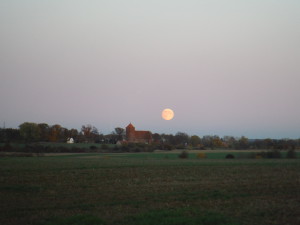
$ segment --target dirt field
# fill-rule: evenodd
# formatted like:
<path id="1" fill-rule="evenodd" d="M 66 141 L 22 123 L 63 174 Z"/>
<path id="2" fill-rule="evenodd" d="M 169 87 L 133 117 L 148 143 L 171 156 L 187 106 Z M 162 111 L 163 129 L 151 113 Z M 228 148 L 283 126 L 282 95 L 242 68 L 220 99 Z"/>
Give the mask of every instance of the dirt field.
<path id="1" fill-rule="evenodd" d="M 261 224 L 259 225 L 276 224 L 294 225 L 300 223 L 300 159 L 198 159 L 194 158 L 180 159 L 173 153 L 160 153 L 137 154 L 61 154 L 48 157 L 0 157 L 0 224 L 12 225 L 21 224 L 45 225 L 66 224 L 164 224 L 168 225 L 177 224 L 201 224 L 228 225 Z"/>

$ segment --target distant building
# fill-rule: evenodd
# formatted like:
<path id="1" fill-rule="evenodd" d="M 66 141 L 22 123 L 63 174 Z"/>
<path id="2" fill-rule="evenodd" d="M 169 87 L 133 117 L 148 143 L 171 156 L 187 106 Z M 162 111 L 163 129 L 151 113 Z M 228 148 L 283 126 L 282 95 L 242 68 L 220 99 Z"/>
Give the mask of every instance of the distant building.
<path id="1" fill-rule="evenodd" d="M 74 143 L 74 139 L 72 138 L 68 138 L 67 141 L 67 143 L 72 144 Z"/>
<path id="2" fill-rule="evenodd" d="M 152 135 L 150 131 L 136 131 L 134 126 L 130 123 L 126 128 L 126 139 L 128 142 L 135 143 L 152 143 Z"/>

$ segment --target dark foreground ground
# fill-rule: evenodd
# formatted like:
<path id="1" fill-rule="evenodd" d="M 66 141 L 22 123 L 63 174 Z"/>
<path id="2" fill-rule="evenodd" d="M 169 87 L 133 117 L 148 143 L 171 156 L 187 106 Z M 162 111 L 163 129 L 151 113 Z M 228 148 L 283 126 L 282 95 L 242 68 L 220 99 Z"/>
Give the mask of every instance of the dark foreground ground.
<path id="1" fill-rule="evenodd" d="M 177 225 L 188 224 L 211 225 L 278 224 L 293 225 L 300 224 L 300 159 L 181 159 L 167 155 L 158 155 L 158 153 L 138 154 L 117 154 L 111 155 L 89 154 L 66 155 L 42 157 L 0 157 L 0 224 L 11 225 L 23 224 L 44 225 L 79 224 L 161 225 Z"/>

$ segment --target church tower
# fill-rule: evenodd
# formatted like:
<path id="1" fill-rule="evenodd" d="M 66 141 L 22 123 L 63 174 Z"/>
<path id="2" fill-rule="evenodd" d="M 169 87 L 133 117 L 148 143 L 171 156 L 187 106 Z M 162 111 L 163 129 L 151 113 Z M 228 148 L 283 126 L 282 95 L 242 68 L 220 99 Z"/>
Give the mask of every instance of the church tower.
<path id="1" fill-rule="evenodd" d="M 135 127 L 130 123 L 126 128 L 126 138 L 128 142 L 134 142 L 135 140 Z"/>

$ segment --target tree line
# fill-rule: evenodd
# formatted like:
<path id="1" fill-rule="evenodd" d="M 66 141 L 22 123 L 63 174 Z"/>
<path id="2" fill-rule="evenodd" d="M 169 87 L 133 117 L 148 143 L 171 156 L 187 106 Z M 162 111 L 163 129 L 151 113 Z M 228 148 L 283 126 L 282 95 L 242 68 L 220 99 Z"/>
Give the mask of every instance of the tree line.
<path id="1" fill-rule="evenodd" d="M 80 131 L 76 129 L 68 129 L 58 124 L 53 125 L 49 125 L 45 123 L 36 123 L 26 122 L 19 125 L 19 129 L 9 128 L 4 128 L 0 129 L 0 142 L 4 143 L 11 142 L 23 142 L 27 143 L 42 142 L 66 142 L 68 138 L 73 138 L 79 143 L 85 142 L 89 142 L 93 143 L 98 142 L 103 138 L 103 135 L 99 133 L 98 129 L 96 127 L 89 125 L 83 125 Z"/>
<path id="2" fill-rule="evenodd" d="M 179 132 L 174 135 L 170 134 L 154 134 L 153 138 L 155 142 L 164 143 L 165 149 L 170 148 L 178 148 L 182 149 L 186 148 L 203 150 L 208 149 L 233 149 L 237 150 L 256 149 L 270 149 L 285 150 L 290 149 L 295 150 L 296 148 L 300 149 L 300 139 L 272 139 L 268 138 L 264 139 L 249 139 L 244 136 L 238 137 L 228 136 L 220 137 L 217 135 L 205 135 L 202 137 L 195 135 L 189 136 L 187 133 Z"/>
<path id="3" fill-rule="evenodd" d="M 27 122 L 20 124 L 18 129 L 10 128 L 0 128 L 0 143 L 18 143 L 57 142 L 66 142 L 68 138 L 73 138 L 76 143 L 91 143 L 116 144 L 118 141 L 125 140 L 125 131 L 123 128 L 117 127 L 109 134 L 103 135 L 95 126 L 89 125 L 83 125 L 79 131 L 76 129 L 68 129 L 58 124 L 53 125 L 49 125 L 45 123 L 36 123 Z M 201 137 L 194 135 L 190 136 L 183 132 L 177 132 L 175 135 L 171 134 L 160 134 L 156 133 L 152 134 L 153 142 L 154 145 L 158 145 L 160 149 L 170 150 L 176 148 L 207 149 L 235 149 L 239 150 L 246 149 L 276 149 L 280 150 L 289 149 L 295 149 L 300 148 L 300 139 L 272 139 L 268 138 L 264 139 L 249 139 L 245 136 L 239 137 L 228 136 L 220 137 L 216 135 L 205 135 Z"/>

